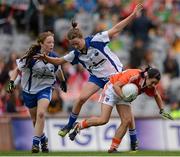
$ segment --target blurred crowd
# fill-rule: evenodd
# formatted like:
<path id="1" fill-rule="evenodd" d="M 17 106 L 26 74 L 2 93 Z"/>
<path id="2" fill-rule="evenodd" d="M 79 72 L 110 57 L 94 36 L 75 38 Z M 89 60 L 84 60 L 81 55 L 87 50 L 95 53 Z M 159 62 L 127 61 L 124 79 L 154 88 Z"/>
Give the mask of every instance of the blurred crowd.
<path id="1" fill-rule="evenodd" d="M 40 32 L 49 30 L 55 33 L 55 49 L 61 56 L 65 54 L 71 49 L 66 38 L 66 33 L 69 29 L 71 25 L 71 20 L 74 19 L 78 22 L 78 26 L 81 27 L 85 37 L 92 34 L 109 29 L 119 21 L 123 19 L 131 13 L 137 3 L 143 3 L 144 8 L 140 14 L 119 34 L 109 43 L 109 47 L 115 52 L 124 65 L 124 68 L 143 68 L 148 65 L 156 67 L 162 72 L 162 79 L 158 87 L 160 91 L 167 108 L 172 112 L 180 110 L 180 71 L 179 67 L 180 63 L 180 0 L 90 0 L 23 0 L 19 1 L 11 0 L 0 0 L 0 37 L 1 41 L 0 46 L 0 115 L 4 113 L 11 113 L 28 114 L 23 102 L 21 95 L 21 89 L 17 80 L 16 91 L 11 95 L 7 94 L 5 90 L 11 71 L 16 65 L 16 59 L 23 55 L 28 47 L 33 43 Z M 67 80 L 68 88 L 68 93 L 63 93 L 57 84 L 54 91 L 51 104 L 48 109 L 48 113 L 66 113 L 70 111 L 74 102 L 79 95 L 79 92 L 88 78 L 88 74 L 80 65 L 72 66 L 69 63 L 62 66 Z M 153 103 L 147 98 L 142 101 L 140 97 L 135 103 L 135 116 L 153 116 L 159 112 L 152 110 L 156 107 L 150 104 Z M 83 109 L 82 114 L 89 115 L 98 113 L 97 104 L 99 93 L 97 93 L 87 102 L 87 106 Z M 148 108 L 154 108 L 151 110 Z"/>

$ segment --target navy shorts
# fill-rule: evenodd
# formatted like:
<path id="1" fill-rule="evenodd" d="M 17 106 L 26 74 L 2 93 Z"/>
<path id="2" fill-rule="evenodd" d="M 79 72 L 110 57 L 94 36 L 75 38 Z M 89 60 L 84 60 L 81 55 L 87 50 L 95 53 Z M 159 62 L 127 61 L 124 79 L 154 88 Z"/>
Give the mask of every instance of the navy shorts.
<path id="1" fill-rule="evenodd" d="M 37 106 L 38 99 L 39 100 L 43 98 L 48 99 L 50 101 L 51 101 L 52 95 L 52 89 L 53 88 L 49 87 L 47 88 L 46 88 L 40 91 L 36 94 L 30 94 L 23 91 L 23 99 L 25 104 L 28 108 L 32 108 Z"/>
<path id="2" fill-rule="evenodd" d="M 109 80 L 107 79 L 102 78 L 104 79 L 101 78 L 97 78 L 96 76 L 92 75 L 90 75 L 88 82 L 91 82 L 97 85 L 101 88 L 103 88 L 105 85 Z"/>

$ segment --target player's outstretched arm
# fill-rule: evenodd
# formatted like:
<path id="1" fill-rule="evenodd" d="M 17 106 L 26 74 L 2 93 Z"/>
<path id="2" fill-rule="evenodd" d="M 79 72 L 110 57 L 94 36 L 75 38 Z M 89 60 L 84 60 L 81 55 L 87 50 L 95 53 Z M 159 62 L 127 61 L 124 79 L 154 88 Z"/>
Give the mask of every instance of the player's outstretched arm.
<path id="1" fill-rule="evenodd" d="M 65 61 L 63 57 L 59 58 L 50 57 L 44 54 L 39 54 L 32 57 L 35 59 L 37 59 L 46 61 L 52 64 L 59 65 L 61 65 L 67 62 L 66 59 Z"/>
<path id="2" fill-rule="evenodd" d="M 159 93 L 157 91 L 157 93 L 154 98 L 155 98 L 155 100 L 160 110 L 159 113 L 163 118 L 173 120 L 173 118 L 169 113 L 164 111 L 164 107 L 162 99 Z"/>
<path id="3" fill-rule="evenodd" d="M 137 13 L 141 11 L 143 7 L 142 4 L 138 4 L 130 15 L 126 18 L 118 23 L 110 29 L 108 31 L 109 38 L 112 38 L 115 34 L 120 33 L 125 26 L 126 26 L 133 20 Z"/>

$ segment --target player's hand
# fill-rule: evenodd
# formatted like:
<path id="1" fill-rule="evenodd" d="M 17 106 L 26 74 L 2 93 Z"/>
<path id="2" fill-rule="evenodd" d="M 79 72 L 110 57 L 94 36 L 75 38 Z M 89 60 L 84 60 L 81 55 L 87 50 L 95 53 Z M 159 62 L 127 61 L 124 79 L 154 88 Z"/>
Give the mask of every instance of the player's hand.
<path id="1" fill-rule="evenodd" d="M 161 108 L 160 112 L 159 112 L 162 117 L 166 119 L 174 120 L 174 119 L 170 114 L 166 112 L 162 109 Z"/>
<path id="2" fill-rule="evenodd" d="M 15 88 L 14 81 L 10 80 L 8 84 L 8 86 L 6 90 L 8 93 L 12 93 Z"/>
<path id="3" fill-rule="evenodd" d="M 61 91 L 67 92 L 67 86 L 66 81 L 61 81 L 60 84 L 60 88 L 63 90 Z"/>
<path id="4" fill-rule="evenodd" d="M 124 95 L 123 100 L 126 102 L 130 102 L 134 101 L 137 97 L 138 96 L 130 95 L 129 97 L 125 97 Z"/>
<path id="5" fill-rule="evenodd" d="M 139 5 L 138 3 L 134 9 L 133 13 L 136 15 L 143 9 L 143 5 L 140 3 Z"/>
<path id="6" fill-rule="evenodd" d="M 33 58 L 36 59 L 41 60 L 45 60 L 46 56 L 45 54 L 36 54 L 38 55 L 34 55 Z"/>

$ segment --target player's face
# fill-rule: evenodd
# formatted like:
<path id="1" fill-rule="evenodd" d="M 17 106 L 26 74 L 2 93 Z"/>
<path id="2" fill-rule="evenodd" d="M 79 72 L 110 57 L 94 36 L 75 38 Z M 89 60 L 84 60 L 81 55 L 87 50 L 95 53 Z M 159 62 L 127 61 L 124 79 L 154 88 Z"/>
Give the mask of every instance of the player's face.
<path id="1" fill-rule="evenodd" d="M 54 37 L 52 36 L 48 36 L 41 45 L 42 50 L 47 53 L 53 51 L 54 45 Z"/>
<path id="2" fill-rule="evenodd" d="M 71 40 L 69 40 L 69 41 L 72 47 L 76 49 L 81 50 L 84 48 L 85 44 L 85 43 L 84 39 L 80 38 L 75 38 Z"/>
<path id="3" fill-rule="evenodd" d="M 146 80 L 146 84 L 147 88 L 151 88 L 155 87 L 158 83 L 159 81 L 157 79 L 153 78 L 147 78 Z"/>

